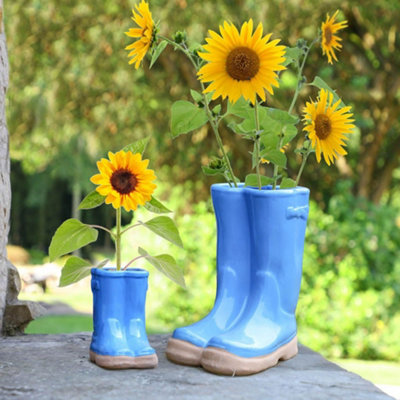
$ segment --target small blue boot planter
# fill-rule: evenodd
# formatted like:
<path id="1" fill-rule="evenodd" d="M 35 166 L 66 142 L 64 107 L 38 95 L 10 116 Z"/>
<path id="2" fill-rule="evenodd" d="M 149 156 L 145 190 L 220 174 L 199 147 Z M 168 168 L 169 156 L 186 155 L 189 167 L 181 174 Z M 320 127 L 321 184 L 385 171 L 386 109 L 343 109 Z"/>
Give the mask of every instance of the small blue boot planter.
<path id="1" fill-rule="evenodd" d="M 251 243 L 250 294 L 244 311 L 237 322 L 229 329 L 211 338 L 202 356 L 201 364 L 207 370 L 214 373 L 226 375 L 247 375 L 259 372 L 275 365 L 278 361 L 293 358 L 297 353 L 297 334 L 295 314 L 301 283 L 303 250 L 308 210 L 309 189 L 298 187 L 292 189 L 272 190 L 268 188 L 261 190 L 253 188 L 244 188 L 248 208 Z M 232 220 L 236 216 L 231 215 Z"/>
<path id="2" fill-rule="evenodd" d="M 211 312 L 203 319 L 189 326 L 176 329 L 168 343 L 166 354 L 168 359 L 179 364 L 199 366 L 203 351 L 211 338 L 227 330 L 236 323 L 243 311 L 248 297 L 250 281 L 250 236 L 247 207 L 244 187 L 234 188 L 226 184 L 216 184 L 211 187 L 212 200 L 215 212 L 217 227 L 217 292 L 214 306 Z"/>
<path id="3" fill-rule="evenodd" d="M 144 368 L 152 368 L 157 366 L 158 360 L 155 351 L 149 344 L 145 329 L 145 309 L 146 293 L 148 285 L 148 271 L 136 268 L 129 268 L 124 271 L 117 271 L 113 269 L 102 269 L 94 268 L 91 270 L 92 278 L 91 284 L 93 295 L 93 326 L 94 330 L 90 347 L 90 360 L 100 366 L 109 369 Z"/>

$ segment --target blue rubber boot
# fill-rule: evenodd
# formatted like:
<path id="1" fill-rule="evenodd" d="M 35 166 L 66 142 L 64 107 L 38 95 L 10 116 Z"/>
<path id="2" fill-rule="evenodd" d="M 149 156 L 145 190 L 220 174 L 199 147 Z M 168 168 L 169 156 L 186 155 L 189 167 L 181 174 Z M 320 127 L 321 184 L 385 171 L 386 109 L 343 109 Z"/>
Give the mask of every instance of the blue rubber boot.
<path id="1" fill-rule="evenodd" d="M 90 348 L 90 360 L 102 367 L 112 369 L 139 368 L 153 368 L 159 363 L 155 351 L 149 344 L 145 329 L 145 309 L 146 293 L 148 285 L 148 271 L 132 268 L 118 272 L 114 269 L 100 269 L 95 268 L 91 269 L 92 279 L 91 284 L 93 295 L 93 333 Z"/>
<path id="2" fill-rule="evenodd" d="M 242 313 L 248 297 L 250 280 L 249 268 L 250 256 L 250 235 L 245 194 L 243 184 L 238 188 L 231 187 L 227 184 L 214 184 L 211 188 L 212 199 L 216 218 L 217 230 L 217 289 L 214 307 L 206 317 L 192 325 L 175 329 L 167 347 L 166 354 L 168 359 L 179 364 L 199 366 L 203 350 L 207 345 L 209 339 L 229 329 L 238 319 Z"/>
<path id="3" fill-rule="evenodd" d="M 301 187 L 291 189 L 273 190 L 269 187 L 261 191 L 254 188 L 245 188 L 251 227 L 251 276 L 250 295 L 245 309 L 238 322 L 229 330 L 212 338 L 203 353 L 201 364 L 207 370 L 214 373 L 226 375 L 248 375 L 262 371 L 274 365 L 281 359 L 285 360 L 297 355 L 297 332 L 295 314 L 301 283 L 303 250 L 308 210 L 309 190 Z"/>

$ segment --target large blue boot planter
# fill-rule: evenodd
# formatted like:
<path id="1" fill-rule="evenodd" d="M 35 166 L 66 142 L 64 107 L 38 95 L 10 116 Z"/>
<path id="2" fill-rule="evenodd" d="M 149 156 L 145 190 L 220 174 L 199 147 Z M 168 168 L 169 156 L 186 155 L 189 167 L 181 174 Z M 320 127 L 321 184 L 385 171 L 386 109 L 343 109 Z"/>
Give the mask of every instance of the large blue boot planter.
<path id="1" fill-rule="evenodd" d="M 148 271 L 136 268 L 131 268 L 124 271 L 117 271 L 113 269 L 100 269 L 94 268 L 91 270 L 92 278 L 91 284 L 93 295 L 93 326 L 94 330 L 90 347 L 90 360 L 103 368 L 114 369 L 139 368 L 153 368 L 159 363 L 155 351 L 149 344 L 145 328 L 145 309 L 146 293 L 148 285 Z"/>
<path id="2" fill-rule="evenodd" d="M 231 187 L 227 184 L 216 184 L 211 186 L 211 192 L 217 226 L 217 292 L 214 306 L 210 313 L 203 319 L 189 326 L 177 328 L 168 343 L 166 354 L 169 360 L 177 363 L 186 365 L 199 366 L 203 351 L 211 338 L 227 330 L 236 323 L 243 311 L 248 297 L 250 280 L 250 236 L 246 198 L 243 185 L 237 188 Z"/>
<path id="3" fill-rule="evenodd" d="M 211 338 L 202 356 L 201 364 L 207 370 L 214 373 L 226 375 L 250 375 L 276 365 L 278 361 L 293 358 L 297 353 L 297 334 L 295 314 L 301 284 L 303 249 L 308 211 L 309 189 L 297 187 L 292 189 L 272 190 L 268 187 L 261 190 L 250 188 L 244 188 L 248 209 L 251 242 L 250 295 L 245 309 L 236 323 L 227 331 Z"/>

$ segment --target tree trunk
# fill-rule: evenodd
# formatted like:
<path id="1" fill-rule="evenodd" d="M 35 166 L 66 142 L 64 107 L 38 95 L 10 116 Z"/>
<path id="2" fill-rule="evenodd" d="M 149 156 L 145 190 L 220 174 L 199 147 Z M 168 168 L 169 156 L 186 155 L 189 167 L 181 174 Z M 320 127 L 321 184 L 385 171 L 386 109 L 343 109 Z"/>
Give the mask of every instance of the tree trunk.
<path id="1" fill-rule="evenodd" d="M 8 281 L 8 264 L 7 260 L 6 247 L 9 228 L 9 222 L 11 197 L 10 180 L 10 169 L 8 147 L 8 134 L 5 116 L 5 95 L 8 85 L 8 58 L 6 49 L 5 36 L 3 30 L 3 0 L 0 0 L 0 332 L 3 324 L 3 315 L 5 310 Z"/>
<path id="2" fill-rule="evenodd" d="M 0 0 L 0 334 L 16 334 L 21 333 L 28 323 L 35 317 L 40 315 L 42 307 L 37 304 L 30 302 L 21 302 L 17 299 L 20 288 L 20 280 L 17 269 L 8 261 L 6 247 L 8 238 L 11 201 L 10 168 L 8 133 L 6 121 L 5 106 L 5 97 L 8 86 L 8 58 L 6 44 L 6 39 L 3 24 L 3 0 Z"/>

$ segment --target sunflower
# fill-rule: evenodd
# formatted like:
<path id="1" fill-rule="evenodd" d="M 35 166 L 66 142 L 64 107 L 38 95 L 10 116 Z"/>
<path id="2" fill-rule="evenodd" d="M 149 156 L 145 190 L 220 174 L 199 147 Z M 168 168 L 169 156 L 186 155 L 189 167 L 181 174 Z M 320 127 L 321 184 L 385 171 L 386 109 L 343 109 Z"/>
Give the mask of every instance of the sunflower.
<path id="1" fill-rule="evenodd" d="M 326 21 L 322 23 L 321 29 L 322 33 L 322 47 L 323 55 L 327 54 L 328 63 L 332 64 L 332 58 L 336 61 L 338 61 L 334 51 L 335 50 L 341 51 L 340 50 L 343 46 L 339 43 L 342 39 L 335 35 L 336 32 L 347 27 L 347 21 L 344 21 L 337 23 L 334 22 L 339 11 L 337 10 L 331 18 L 328 13 L 327 16 Z"/>
<path id="2" fill-rule="evenodd" d="M 139 5 L 135 5 L 137 12 L 133 9 L 132 10 L 133 15 L 132 19 L 140 28 L 130 28 L 128 32 L 125 32 L 126 35 L 133 38 L 140 38 L 125 48 L 127 50 L 131 50 L 128 57 L 134 57 L 129 62 L 129 64 L 135 63 L 135 68 L 138 69 L 141 62 L 154 41 L 154 23 L 148 4 L 143 0 Z"/>
<path id="3" fill-rule="evenodd" d="M 352 132 L 354 119 L 350 118 L 354 115 L 348 111 L 352 110 L 350 106 L 339 108 L 341 101 L 340 99 L 333 104 L 333 94 L 322 88 L 317 102 L 307 102 L 303 111 L 305 115 L 302 120 L 306 122 L 304 129 L 307 132 L 313 148 L 316 149 L 316 157 L 318 162 L 321 162 L 321 152 L 327 164 L 330 165 L 338 155 L 344 155 L 348 153 L 342 148 L 348 138 L 344 135 Z"/>
<path id="4" fill-rule="evenodd" d="M 111 152 L 108 153 L 109 160 L 104 158 L 97 162 L 97 166 L 100 173 L 93 176 L 90 179 L 94 184 L 99 185 L 96 189 L 102 196 L 106 196 L 105 202 L 112 205 L 115 209 L 122 207 L 127 211 L 136 210 L 139 205 L 143 205 L 152 198 L 151 196 L 157 186 L 152 182 L 156 177 L 153 170 L 147 169 L 149 160 L 143 160 L 140 153 L 133 154 L 131 151 L 126 152 L 122 150 L 114 154 Z"/>
<path id="5" fill-rule="evenodd" d="M 207 44 L 203 46 L 205 52 L 199 53 L 200 57 L 209 62 L 198 71 L 199 79 L 203 82 L 211 82 L 204 92 L 213 92 L 212 100 L 220 96 L 224 98 L 228 97 L 231 102 L 236 102 L 241 96 L 255 104 L 257 93 L 265 102 L 265 90 L 273 94 L 272 86 L 279 87 L 277 71 L 286 69 L 282 64 L 285 60 L 285 46 L 278 45 L 279 40 L 269 41 L 271 34 L 262 37 L 263 27 L 260 22 L 253 35 L 253 21 L 251 19 L 242 25 L 240 33 L 234 25 L 225 21 L 223 25 L 219 27 L 220 35 L 213 31 L 209 31 L 210 38 L 206 39 Z"/>

